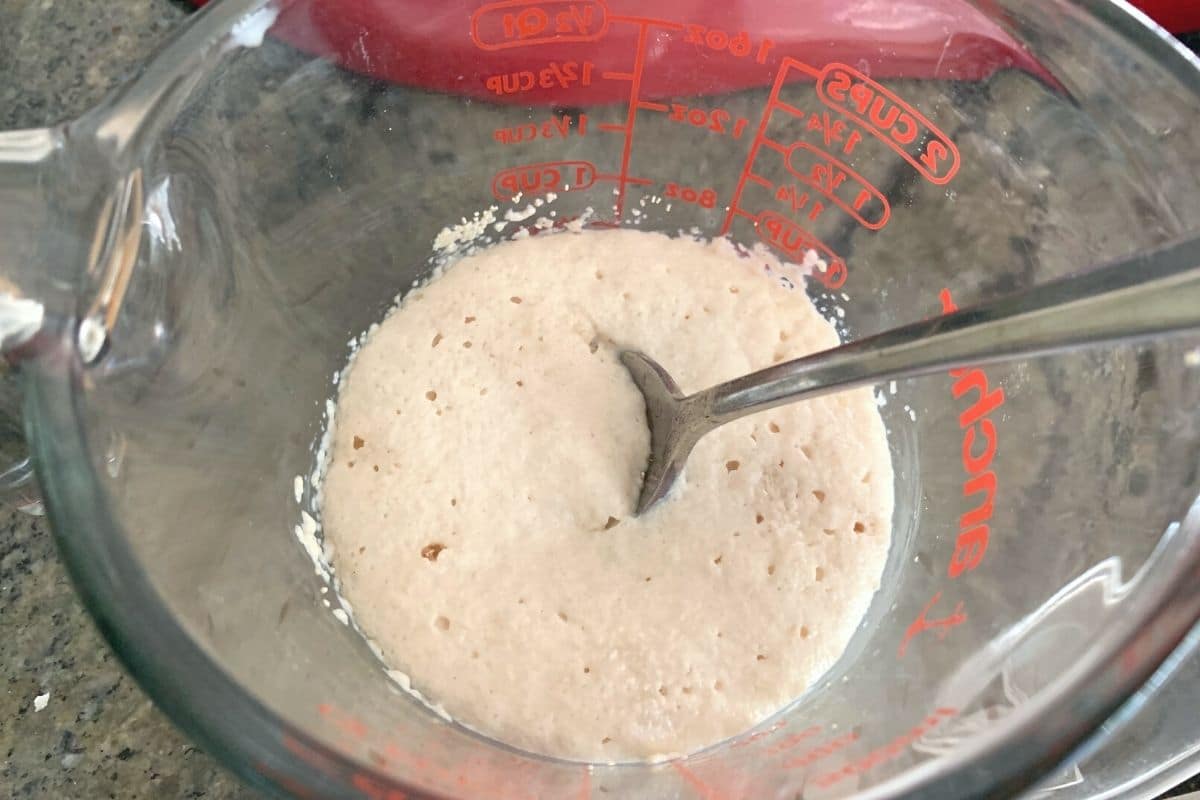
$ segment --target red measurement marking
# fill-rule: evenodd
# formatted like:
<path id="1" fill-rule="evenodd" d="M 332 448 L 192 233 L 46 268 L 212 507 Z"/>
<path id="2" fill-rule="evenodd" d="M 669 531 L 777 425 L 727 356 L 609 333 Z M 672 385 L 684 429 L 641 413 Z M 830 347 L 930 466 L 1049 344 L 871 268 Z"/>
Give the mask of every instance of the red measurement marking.
<path id="1" fill-rule="evenodd" d="M 846 120 L 839 115 L 833 115 L 828 110 L 821 113 L 814 112 L 809 115 L 806 128 L 810 131 L 819 133 L 827 150 L 838 144 L 843 154 L 851 155 L 863 136 L 857 128 L 848 125 Z M 803 118 L 803 112 L 796 109 L 797 115 Z"/>
<path id="2" fill-rule="evenodd" d="M 585 87 L 591 85 L 595 64 L 589 61 L 580 62 L 569 61 L 561 63 L 551 62 L 539 70 L 527 70 L 491 75 L 484 79 L 485 88 L 499 96 L 517 94 L 537 89 L 569 88 L 577 84 Z"/>
<path id="3" fill-rule="evenodd" d="M 841 142 L 843 137 L 845 124 L 841 119 L 832 119 L 830 113 L 826 112 L 822 115 L 812 114 L 807 125 L 809 130 L 818 130 L 822 133 L 825 146 L 830 147 L 835 142 Z"/>
<path id="4" fill-rule="evenodd" d="M 854 68 L 835 63 L 826 66 L 817 82 L 818 96 L 826 105 L 852 119 L 911 164 L 928 180 L 939 185 L 947 183 L 959 170 L 960 158 L 958 150 L 951 140 L 925 117 L 893 93 Z"/>
<path id="5" fill-rule="evenodd" d="M 657 182 L 651 179 L 623 176 L 615 174 L 598 174 L 595 179 L 600 180 L 618 182 L 623 182 L 627 184 L 640 185 L 650 185 Z"/>
<path id="6" fill-rule="evenodd" d="M 860 735 L 857 731 L 850 731 L 805 751 L 799 755 L 786 761 L 781 765 L 786 769 L 805 768 L 820 760 L 835 754 L 858 740 Z"/>
<path id="7" fill-rule="evenodd" d="M 598 129 L 605 132 L 611 132 L 624 134 L 628 133 L 628 127 L 624 125 L 609 123 L 599 123 L 597 126 Z"/>
<path id="8" fill-rule="evenodd" d="M 732 800 L 731 796 L 726 793 L 715 788 L 702 780 L 689 769 L 681 763 L 674 762 L 673 765 L 676 770 L 695 791 L 699 797 L 705 800 L 725 800 L 729 798 Z"/>
<path id="9" fill-rule="evenodd" d="M 773 211 L 768 210 L 760 213 L 755 220 L 755 228 L 761 239 L 794 260 L 801 262 L 808 251 L 815 250 L 828 262 L 824 270 L 814 271 L 812 277 L 831 289 L 839 288 L 845 284 L 848 273 L 844 261 L 815 236 L 793 221 Z"/>
<path id="10" fill-rule="evenodd" d="M 726 52 L 738 58 L 745 58 L 753 52 L 755 61 L 760 64 L 765 64 L 769 53 L 775 44 L 770 38 L 764 38 L 755 43 L 746 31 L 731 33 L 718 28 L 712 28 L 697 24 L 689 24 L 684 27 L 686 31 L 685 42 L 706 47 L 717 52 Z"/>
<path id="11" fill-rule="evenodd" d="M 828 788 L 848 778 L 863 774 L 900 756 L 915 742 L 939 726 L 946 720 L 957 715 L 957 709 L 949 708 L 938 708 L 914 727 L 890 742 L 872 751 L 865 756 L 828 773 L 817 776 L 813 781 L 819 788 Z"/>
<path id="12" fill-rule="evenodd" d="M 476 46 L 484 50 L 496 50 L 549 43 L 582 42 L 599 40 L 607 31 L 609 23 L 606 4 L 601 0 L 506 0 L 484 5 L 475 11 L 471 19 L 471 37 Z"/>
<path id="13" fill-rule="evenodd" d="M 748 153 L 737 185 L 734 191 L 727 214 L 720 231 L 721 235 L 729 234 L 734 218 L 739 215 L 754 218 L 748 213 L 743 211 L 739 205 L 743 192 L 751 174 L 753 165 L 764 140 L 765 134 L 770 120 L 772 104 L 777 102 L 779 93 L 787 76 L 788 69 L 786 63 L 791 59 L 785 59 L 785 66 L 778 70 L 766 105 Z"/>
<path id="14" fill-rule="evenodd" d="M 959 517 L 959 532 L 948 568 L 948 576 L 953 579 L 979 566 L 985 554 L 989 539 L 989 522 L 992 516 L 997 485 L 996 475 L 990 468 L 998 447 L 998 435 L 995 425 L 989 417 L 1006 402 L 1003 388 L 990 389 L 987 374 L 980 368 L 964 368 L 949 371 L 954 380 L 951 391 L 953 398 L 958 400 L 976 391 L 972 404 L 959 414 L 959 424 L 963 432 L 961 463 L 967 477 L 962 488 L 963 498 L 975 497 L 979 500 L 975 508 Z M 958 310 L 948 289 L 943 289 L 940 295 L 944 313 Z"/>
<path id="15" fill-rule="evenodd" d="M 847 274 L 844 262 L 829 248 L 812 234 L 797 223 L 775 212 L 767 210 L 760 213 L 755 219 L 755 227 L 760 238 L 796 261 L 802 261 L 810 250 L 815 250 L 823 256 L 828 263 L 824 271 L 814 273 L 813 277 L 830 288 L 838 288 L 844 284 Z"/>
<path id="16" fill-rule="evenodd" d="M 299 759 L 320 772 L 333 773 L 336 769 L 336 761 L 322 753 L 306 743 L 299 740 L 289 734 L 282 734 L 281 741 L 283 747 Z"/>
<path id="17" fill-rule="evenodd" d="M 695 127 L 705 129 L 721 135 L 731 135 L 734 140 L 741 137 L 748 123 L 746 118 L 734 118 L 728 110 L 720 108 L 712 109 L 706 109 L 688 106 L 684 104 L 674 103 L 669 108 L 669 118 L 673 121 L 690 124 Z M 659 104 L 652 104 L 661 107 L 653 110 L 668 111 L 667 106 Z M 649 105 L 642 103 L 642 107 Z"/>
<path id="18" fill-rule="evenodd" d="M 532 195 L 562 191 L 584 189 L 590 187 L 596 180 L 596 168 L 592 163 L 585 161 L 556 161 L 510 167 L 496 173 L 491 183 L 492 193 L 496 200 L 508 201 L 518 194 L 528 194 Z"/>
<path id="19" fill-rule="evenodd" d="M 443 788 L 436 792 L 439 796 L 450 786 L 458 787 L 456 794 L 473 797 L 486 795 L 494 800 L 528 800 L 532 796 L 523 777 L 533 767 L 525 762 L 506 762 L 469 759 L 465 762 L 452 760 L 445 746 L 430 739 L 422 740 L 419 753 L 411 750 L 409 745 L 390 741 L 385 733 L 370 729 L 353 715 L 330 704 L 320 704 L 318 711 L 322 718 L 340 728 L 346 720 L 353 720 L 356 727 L 360 725 L 365 737 L 348 752 L 359 753 L 365 748 L 368 756 L 376 766 L 402 773 L 419 776 L 423 781 Z M 376 772 L 354 767 L 347 768 L 322 755 L 300 741 L 285 735 L 282 740 L 285 748 L 320 772 L 330 775 L 333 779 L 351 784 L 373 800 L 406 800 L 406 795 L 391 787 L 390 782 Z"/>
<path id="20" fill-rule="evenodd" d="M 806 76 L 815 80 L 820 76 L 821 70 L 817 69 L 806 63 L 790 57 L 785 57 L 781 63 L 780 71 L 785 74 L 792 71 L 796 71 L 802 73 Z M 778 93 L 776 92 L 769 98 L 769 102 L 774 103 L 779 102 Z M 784 82 L 780 82 L 781 89 Z"/>
<path id="21" fill-rule="evenodd" d="M 633 138 L 639 104 L 642 75 L 644 69 L 648 27 L 644 22 L 639 27 L 631 79 L 630 94 L 627 108 L 625 137 L 622 152 L 617 193 L 614 204 L 614 214 L 617 220 L 622 218 L 627 192 L 627 180 L 632 151 Z"/>
<path id="22" fill-rule="evenodd" d="M 897 657 L 902 657 L 906 654 L 908 647 L 912 640 L 922 633 L 931 630 L 935 632 L 939 640 L 944 640 L 951 629 L 967 620 L 967 615 L 964 610 L 964 605 L 961 601 L 956 604 L 952 613 L 942 618 L 929 619 L 928 615 L 933 608 L 940 600 L 943 592 L 938 591 L 920 612 L 917 617 L 908 627 L 898 649 Z"/>
<path id="23" fill-rule="evenodd" d="M 563 115 L 538 123 L 531 122 L 509 127 L 496 128 L 491 136 L 495 142 L 506 145 L 550 139 L 567 139 L 571 134 L 573 128 L 576 135 L 585 137 L 587 130 L 587 114 L 581 113 L 574 117 Z"/>
<path id="24" fill-rule="evenodd" d="M 672 199 L 678 199 L 690 204 L 698 205 L 706 209 L 711 209 L 715 207 L 717 199 L 716 191 L 711 188 L 695 188 L 668 181 L 664 186 L 664 197 Z"/>
<path id="25" fill-rule="evenodd" d="M 351 777 L 351 785 L 369 800 L 409 800 L 410 796 L 401 790 L 393 788 L 366 773 L 358 772 Z"/>
<path id="26" fill-rule="evenodd" d="M 1139 634 L 1122 649 L 1118 657 L 1118 669 L 1121 676 L 1127 679 L 1136 675 L 1154 655 L 1156 649 L 1161 643 L 1155 638 L 1155 632 L 1153 628 L 1145 628 Z"/>
<path id="27" fill-rule="evenodd" d="M 317 797 L 311 788 L 288 775 L 275 769 L 263 762 L 259 761 L 253 764 L 253 769 L 287 791 L 292 796 L 301 800 L 313 800 Z"/>
<path id="28" fill-rule="evenodd" d="M 790 104 L 780 101 L 773 101 L 769 103 L 769 108 L 771 108 L 782 111 L 788 114 L 802 119 L 806 115 L 804 111 Z"/>
<path id="29" fill-rule="evenodd" d="M 811 221 L 815 221 L 820 218 L 825 209 L 824 203 L 814 200 L 810 192 L 793 184 L 780 184 L 774 193 L 775 199 L 787 204 L 793 213 L 798 213 L 808 208 L 807 218 Z M 770 182 L 755 176 L 766 186 L 771 187 Z"/>
<path id="30" fill-rule="evenodd" d="M 799 180 L 822 194 L 866 228 L 876 230 L 883 228 L 890 217 L 890 205 L 882 193 L 846 164 L 814 146 L 803 142 L 797 142 L 789 148 L 786 160 L 787 169 Z"/>
<path id="31" fill-rule="evenodd" d="M 391 788 L 378 779 L 363 771 L 355 769 L 345 772 L 336 762 L 294 737 L 285 734 L 282 738 L 284 748 L 313 768 L 327 775 L 347 781 L 371 800 L 408 800 L 409 796 L 400 790 Z M 317 709 L 322 716 L 333 721 L 336 727 L 344 731 L 348 721 L 356 732 L 355 738 L 362 738 L 369 733 L 364 723 L 327 704 L 321 704 Z M 316 796 L 306 789 L 289 782 L 280 784 L 298 797 L 311 797 Z M 278 781 L 281 776 L 277 773 L 273 774 L 263 773 Z"/>
<path id="32" fill-rule="evenodd" d="M 731 749 L 739 749 L 750 745 L 762 739 L 770 736 L 787 725 L 787 721 L 779 720 L 765 730 L 755 732 L 743 739 L 734 743 Z"/>
<path id="33" fill-rule="evenodd" d="M 365 723 L 359 718 L 346 713 L 328 704 L 320 704 L 317 709 L 319 714 L 330 722 L 334 728 L 350 739 L 361 741 L 368 735 L 369 731 Z"/>
<path id="34" fill-rule="evenodd" d="M 653 27 L 659 27 L 674 30 L 682 30 L 685 25 L 673 21 L 656 18 L 624 15 L 613 15 L 609 18 L 615 22 L 622 22 Z"/>
<path id="35" fill-rule="evenodd" d="M 798 733 L 787 736 L 777 743 L 770 746 L 767 750 L 768 754 L 773 755 L 777 755 L 787 751 L 815 736 L 821 732 L 821 726 L 817 725 L 813 725 Z"/>
<path id="36" fill-rule="evenodd" d="M 645 101 L 639 101 L 638 105 L 640 109 L 666 113 L 669 109 L 668 105 L 661 103 Z"/>

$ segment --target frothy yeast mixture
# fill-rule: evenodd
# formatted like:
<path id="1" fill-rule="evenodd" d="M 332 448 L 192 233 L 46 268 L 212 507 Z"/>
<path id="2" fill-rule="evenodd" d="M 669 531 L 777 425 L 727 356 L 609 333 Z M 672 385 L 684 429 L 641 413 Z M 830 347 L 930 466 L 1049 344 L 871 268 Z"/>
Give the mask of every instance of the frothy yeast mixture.
<path id="1" fill-rule="evenodd" d="M 624 348 L 641 349 L 663 363 L 686 392 L 838 344 L 837 334 L 801 291 L 787 291 L 763 271 L 787 269 L 764 253 L 741 254 L 728 244 L 625 230 L 546 235 L 495 245 L 463 259 L 407 298 L 364 344 L 342 385 L 322 513 L 344 591 L 363 629 L 420 691 L 465 725 L 520 748 L 561 757 L 608 762 L 687 753 L 747 730 L 804 692 L 840 656 L 878 586 L 890 541 L 894 480 L 885 431 L 870 389 L 850 391 L 778 408 L 730 424 L 700 440 L 673 495 L 642 518 L 632 515 L 650 442 L 642 399 L 617 355 Z"/>

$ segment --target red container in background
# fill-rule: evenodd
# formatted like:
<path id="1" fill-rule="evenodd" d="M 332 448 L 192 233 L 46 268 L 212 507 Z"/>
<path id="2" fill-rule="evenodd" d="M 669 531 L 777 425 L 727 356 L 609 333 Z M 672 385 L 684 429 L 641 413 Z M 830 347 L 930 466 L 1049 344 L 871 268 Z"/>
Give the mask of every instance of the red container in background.
<path id="1" fill-rule="evenodd" d="M 1133 0 L 1133 4 L 1141 9 L 1148 15 L 1169 31 L 1177 35 L 1185 33 L 1200 32 L 1200 0 Z"/>
<path id="2" fill-rule="evenodd" d="M 812 63 L 845 63 L 875 78 L 985 79 L 999 69 L 1020 68 L 1051 83 L 1057 83 L 1000 27 L 966 0 L 781 0 L 496 0 L 341 0 L 298 0 L 287 4 L 272 28 L 272 35 L 351 70 L 396 83 L 499 102 L 534 104 L 562 103 L 568 75 L 542 75 L 549 62 L 580 73 L 570 80 L 570 101 L 581 105 L 620 102 L 627 94 L 619 82 L 586 79 L 592 75 L 628 70 L 619 54 L 635 50 L 636 28 L 625 25 L 608 28 L 609 16 L 676 21 L 684 36 L 673 36 L 650 49 L 648 57 L 660 65 L 639 91 L 648 98 L 729 92 L 772 84 L 781 54 L 802 55 Z M 1200 29 L 1200 0 L 1142 0 L 1136 4 L 1174 33 Z M 746 57 L 709 63 L 722 50 Z M 863 20 L 878 19 L 878 26 L 863 26 Z M 506 93 L 505 77 L 516 88 Z"/>

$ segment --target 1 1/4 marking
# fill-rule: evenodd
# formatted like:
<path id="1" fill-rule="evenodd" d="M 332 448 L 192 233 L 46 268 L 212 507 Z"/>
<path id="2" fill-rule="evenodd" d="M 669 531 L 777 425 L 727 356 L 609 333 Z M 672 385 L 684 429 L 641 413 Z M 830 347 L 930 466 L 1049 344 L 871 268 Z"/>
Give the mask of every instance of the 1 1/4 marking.
<path id="1" fill-rule="evenodd" d="M 779 185 L 775 193 L 775 199 L 788 204 L 793 212 L 798 212 L 809 207 L 808 219 L 815 222 L 821 215 L 825 209 L 825 205 L 819 201 L 811 201 L 810 192 L 798 188 L 795 184 L 788 183 Z"/>

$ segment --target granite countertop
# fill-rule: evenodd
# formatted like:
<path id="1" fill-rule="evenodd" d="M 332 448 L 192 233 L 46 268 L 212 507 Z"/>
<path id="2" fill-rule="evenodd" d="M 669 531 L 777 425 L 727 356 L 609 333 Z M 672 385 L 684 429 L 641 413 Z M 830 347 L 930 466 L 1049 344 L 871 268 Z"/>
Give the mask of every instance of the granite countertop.
<path id="1" fill-rule="evenodd" d="M 60 562 L 44 518 L 33 518 L 0 508 L 0 682 L 0 796 L 19 798 L 206 798 L 213 800 L 260 798 L 177 731 L 121 667 L 84 610 Z M 0 0 L 0 130 L 46 125 L 81 113 L 126 79 L 155 50 L 188 13 L 187 3 L 177 0 Z"/>

